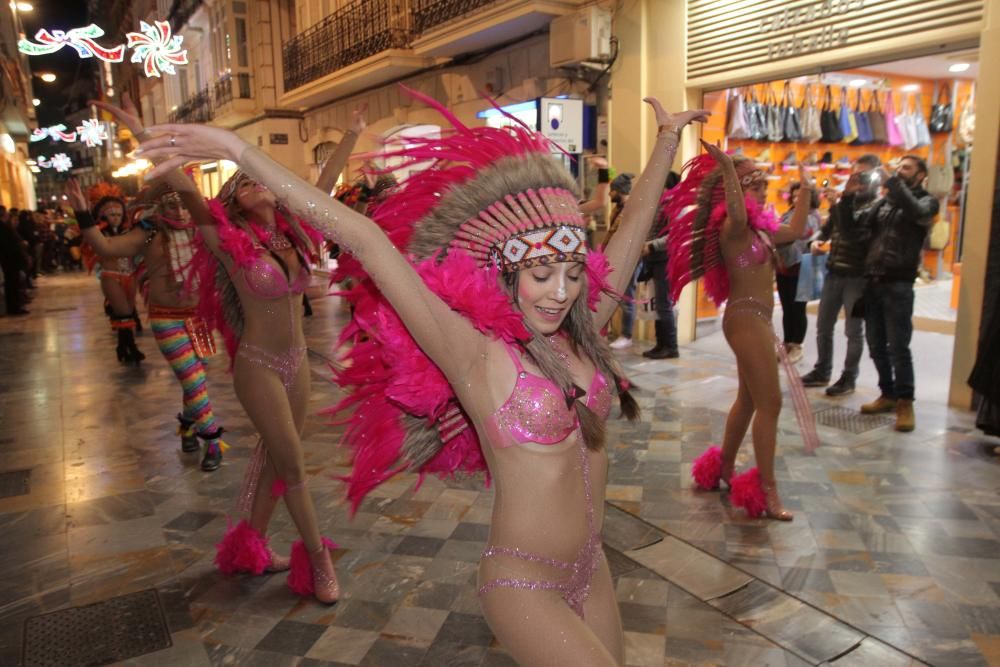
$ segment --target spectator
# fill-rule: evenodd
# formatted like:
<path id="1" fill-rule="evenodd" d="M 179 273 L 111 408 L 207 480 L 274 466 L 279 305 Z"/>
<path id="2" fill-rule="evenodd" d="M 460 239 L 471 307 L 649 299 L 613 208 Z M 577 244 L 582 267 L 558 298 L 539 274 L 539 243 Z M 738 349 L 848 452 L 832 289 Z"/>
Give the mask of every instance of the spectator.
<path id="1" fill-rule="evenodd" d="M 827 273 L 822 290 L 816 327 L 817 361 L 812 370 L 801 378 L 805 387 L 827 387 L 831 377 L 834 347 L 833 338 L 834 329 L 842 308 L 845 314 L 845 331 L 847 347 L 841 378 L 826 390 L 826 394 L 833 397 L 851 394 L 854 390 L 864 346 L 864 319 L 854 311 L 862 298 L 865 287 L 865 262 L 869 241 L 868 230 L 858 224 L 877 197 L 880 184 L 875 171 L 882 164 L 875 154 L 867 154 L 859 157 L 852 168 L 852 175 L 844 186 L 843 196 L 830 187 L 825 194 L 831 203 L 830 214 L 811 250 L 814 256 L 828 251 Z"/>
<path id="2" fill-rule="evenodd" d="M 678 358 L 677 330 L 669 288 L 667 273 L 668 254 L 666 250 L 667 235 L 654 236 L 667 228 L 667 220 L 663 219 L 652 230 L 653 237 L 644 245 L 643 254 L 644 271 L 653 282 L 656 319 L 654 324 L 656 342 L 654 347 L 644 352 L 643 357 L 654 359 Z M 676 186 L 680 178 L 676 172 L 671 171 L 666 180 L 665 189 L 668 190 Z"/>
<path id="3" fill-rule="evenodd" d="M 780 302 L 782 307 L 783 341 L 789 360 L 795 364 L 802 359 L 802 346 L 807 330 L 806 302 L 796 300 L 802 253 L 807 250 L 809 241 L 818 231 L 820 224 L 818 193 L 812 189 L 810 197 L 810 208 L 803 237 L 790 242 L 777 245 L 776 250 L 779 262 L 776 272 L 776 284 Z M 789 187 L 789 202 L 794 203 L 800 186 L 799 182 L 792 182 Z M 793 211 L 791 207 L 784 215 L 781 221 L 781 225 L 789 225 Z"/>
<path id="4" fill-rule="evenodd" d="M 618 229 L 621 221 L 621 215 L 630 194 L 634 175 L 629 173 L 624 173 L 615 177 L 611 182 L 609 188 L 610 198 L 613 206 L 608 228 L 608 233 L 603 244 L 605 248 Z M 642 262 L 640 261 L 624 293 L 625 299 L 621 304 L 622 314 L 622 327 L 621 334 L 610 345 L 612 349 L 621 350 L 626 349 L 632 346 L 632 337 L 635 315 L 635 305 L 633 300 L 638 276 L 642 269 Z"/>
<path id="5" fill-rule="evenodd" d="M 21 274 L 28 269 L 27 256 L 21 240 L 14 228 L 13 222 L 9 220 L 7 211 L 4 206 L 0 206 L 0 267 L 3 273 L 4 282 L 3 286 L 6 306 L 6 314 L 11 315 L 24 315 L 29 313 L 25 308 L 25 289 Z"/>
<path id="6" fill-rule="evenodd" d="M 34 260 L 37 245 L 39 240 L 35 218 L 37 214 L 27 210 L 21 211 L 18 221 L 11 219 L 11 225 L 16 224 L 16 230 L 24 244 L 30 264 L 27 268 L 28 272 L 28 286 L 31 287 L 31 281 L 37 278 L 38 270 L 37 264 Z"/>
<path id="7" fill-rule="evenodd" d="M 896 411 L 895 430 L 905 432 L 912 431 L 915 426 L 913 403 L 915 395 L 915 379 L 910 346 L 914 297 L 913 284 L 920 268 L 924 243 L 930 226 L 939 209 L 938 201 L 921 186 L 928 173 L 926 162 L 918 156 L 906 155 L 901 160 L 893 176 L 879 172 L 880 179 L 884 180 L 887 195 L 876 202 L 864 216 L 864 221 L 870 230 L 872 240 L 866 257 L 865 272 L 868 281 L 865 294 L 865 324 L 870 354 L 878 372 L 881 394 L 878 399 L 861 407 L 861 413 L 870 414 Z"/>

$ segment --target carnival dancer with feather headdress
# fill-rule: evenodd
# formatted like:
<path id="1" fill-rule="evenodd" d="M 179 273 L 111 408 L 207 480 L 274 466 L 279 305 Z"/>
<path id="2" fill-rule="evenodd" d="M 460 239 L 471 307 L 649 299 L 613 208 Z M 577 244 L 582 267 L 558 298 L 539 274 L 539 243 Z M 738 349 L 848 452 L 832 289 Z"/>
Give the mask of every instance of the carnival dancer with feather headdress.
<path id="1" fill-rule="evenodd" d="M 454 131 L 440 138 L 413 138 L 398 156 L 433 165 L 409 178 L 370 211 L 375 222 L 333 200 L 231 133 L 215 127 L 171 124 L 150 128 L 159 137 L 143 142 L 143 154 L 165 161 L 151 172 L 154 177 L 191 159 L 231 159 L 352 256 L 341 263 L 363 278 L 350 297 L 357 308 L 346 335 L 356 342 L 349 354 L 352 364 L 337 377 L 351 394 L 337 409 L 352 409 L 345 437 L 355 456 L 347 494 L 355 505 L 374 486 L 403 470 L 446 474 L 483 469 L 484 460 L 497 487 L 488 545 L 480 563 L 480 599 L 492 631 L 521 664 L 623 665 L 622 631 L 610 573 L 602 554 L 600 533 L 607 469 L 603 429 L 616 393 L 627 416 L 635 417 L 638 409 L 612 353 L 599 334 L 618 303 L 612 294 L 624 289 L 637 263 L 684 125 L 707 117 L 705 110 L 670 114 L 650 98 L 660 129 L 651 159 L 635 185 L 620 231 L 603 255 L 588 252 L 574 181 L 550 153 L 552 147 L 543 137 L 525 128 L 469 128 L 433 100 L 411 93 L 445 115 Z"/>
<path id="2" fill-rule="evenodd" d="M 278 205 L 272 192 L 240 170 L 223 185 L 217 198 L 205 203 L 189 178 L 175 168 L 156 172 L 181 194 L 199 232 L 186 287 L 199 290 L 198 311 L 209 327 L 221 329 L 230 356 L 237 396 L 260 435 L 239 499 L 239 509 L 250 516 L 230 527 L 217 547 L 216 564 L 225 573 L 247 572 L 257 574 L 289 570 L 288 583 L 294 592 L 331 604 L 339 598 L 339 585 L 329 552 L 337 546 L 320 533 L 307 483 L 300 439 L 308 407 L 310 376 L 302 327 L 301 299 L 310 278 L 308 263 L 315 260 L 321 236 L 307 224 Z M 293 544 L 291 558 L 279 556 L 270 549 L 266 531 L 279 498 L 283 498 L 302 539 Z M 104 104 L 141 139 L 149 136 L 134 110 L 123 110 Z M 352 139 L 326 168 L 334 173 L 342 169 L 353 146 Z"/>
<path id="3" fill-rule="evenodd" d="M 767 177 L 750 158 L 730 156 L 719 148 L 703 141 L 707 153 L 696 157 L 686 165 L 681 183 L 663 196 L 668 227 L 669 281 L 674 301 L 688 282 L 703 277 L 706 291 L 718 306 L 726 302 L 722 329 L 736 357 L 739 382 L 737 397 L 729 412 L 722 447 L 712 446 L 694 462 L 693 475 L 698 488 L 717 489 L 721 480 L 731 488 L 731 500 L 752 515 L 787 521 L 794 517 L 781 505 L 774 474 L 777 423 L 782 403 L 776 363 L 775 342 L 790 382 L 797 415 L 807 451 L 812 451 L 818 443 L 811 410 L 797 374 L 772 326 L 774 268 L 773 245 L 801 238 L 807 222 L 813 185 L 804 170 L 790 226 L 779 226 L 774 213 L 766 209 Z M 734 476 L 735 460 L 750 423 L 757 467 Z"/>

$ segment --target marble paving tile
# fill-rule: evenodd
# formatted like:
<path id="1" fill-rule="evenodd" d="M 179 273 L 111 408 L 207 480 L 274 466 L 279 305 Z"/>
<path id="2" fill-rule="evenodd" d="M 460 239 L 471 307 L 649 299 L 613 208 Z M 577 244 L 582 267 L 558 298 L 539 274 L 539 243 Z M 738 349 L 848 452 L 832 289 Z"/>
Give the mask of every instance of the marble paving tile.
<path id="1" fill-rule="evenodd" d="M 626 556 L 703 600 L 709 600 L 732 592 L 749 583 L 753 578 L 719 560 L 669 536 L 659 542 L 644 548 L 625 552 Z"/>

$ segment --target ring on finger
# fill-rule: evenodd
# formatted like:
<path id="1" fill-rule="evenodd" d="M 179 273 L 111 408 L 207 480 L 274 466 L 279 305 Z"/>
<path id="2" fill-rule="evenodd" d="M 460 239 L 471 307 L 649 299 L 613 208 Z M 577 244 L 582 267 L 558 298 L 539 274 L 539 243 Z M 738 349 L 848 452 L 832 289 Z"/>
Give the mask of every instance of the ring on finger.
<path id="1" fill-rule="evenodd" d="M 172 135 L 169 140 L 169 145 L 172 147 L 176 147 L 176 137 Z"/>

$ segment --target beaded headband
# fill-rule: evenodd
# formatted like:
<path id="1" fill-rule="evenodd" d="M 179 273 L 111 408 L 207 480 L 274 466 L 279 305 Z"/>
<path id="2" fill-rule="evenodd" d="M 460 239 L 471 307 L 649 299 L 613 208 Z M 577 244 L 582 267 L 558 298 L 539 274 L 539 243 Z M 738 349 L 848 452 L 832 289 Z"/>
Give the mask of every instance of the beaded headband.
<path id="1" fill-rule="evenodd" d="M 552 262 L 578 261 L 585 262 L 587 251 L 585 224 L 578 210 L 576 198 L 571 191 L 554 187 L 544 187 L 537 189 L 528 189 L 515 195 L 506 195 L 460 225 L 449 245 L 469 253 L 482 265 L 493 264 L 506 273 Z"/>

